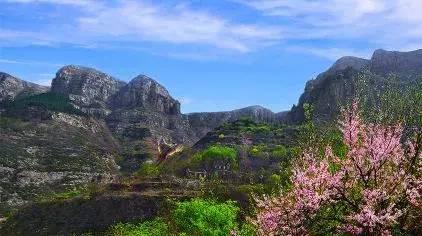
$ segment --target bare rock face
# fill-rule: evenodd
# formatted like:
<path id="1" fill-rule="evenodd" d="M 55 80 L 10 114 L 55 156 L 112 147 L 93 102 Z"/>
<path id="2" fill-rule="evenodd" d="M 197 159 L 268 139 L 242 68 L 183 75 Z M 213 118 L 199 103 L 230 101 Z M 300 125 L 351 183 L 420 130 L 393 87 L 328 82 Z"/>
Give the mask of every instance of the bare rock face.
<path id="1" fill-rule="evenodd" d="M 388 51 L 380 49 L 375 51 L 371 59 L 371 71 L 376 74 L 382 75 L 386 75 L 390 73 L 393 73 L 404 76 L 410 76 L 422 73 L 422 50 L 418 50 L 409 52 Z"/>
<path id="2" fill-rule="evenodd" d="M 370 61 L 370 60 L 360 58 L 356 57 L 349 56 L 345 56 L 337 60 L 332 66 L 329 70 L 329 71 L 334 73 L 348 68 L 352 68 L 356 70 L 360 70 L 369 65 Z"/>
<path id="3" fill-rule="evenodd" d="M 143 75 L 139 75 L 133 79 L 116 94 L 111 102 L 113 107 L 116 109 L 127 108 L 143 108 L 156 111 L 165 114 L 172 115 L 176 115 L 180 114 L 180 103 L 176 100 L 170 96 L 169 92 L 160 84 L 154 80 L 148 77 Z"/>
<path id="4" fill-rule="evenodd" d="M 304 91 L 299 100 L 298 105 L 293 107 L 284 118 L 287 122 L 298 123 L 304 120 L 303 104 L 307 103 L 313 105 L 316 119 L 322 121 L 331 121 L 335 119 L 340 110 L 340 106 L 346 105 L 356 94 L 356 89 L 358 85 L 359 76 L 365 75 L 367 79 L 371 80 L 371 89 L 374 93 L 380 90 L 384 86 L 389 75 L 395 75 L 398 83 L 405 84 L 410 80 L 422 77 L 422 50 L 407 52 L 386 51 L 381 49 L 375 51 L 371 59 L 369 60 L 353 57 L 344 57 L 335 62 L 331 68 L 317 76 L 316 79 L 308 81 Z"/>
<path id="5" fill-rule="evenodd" d="M 109 104 L 112 110 L 111 114 L 106 117 L 106 121 L 109 128 L 114 135 L 121 143 L 125 159 L 122 165 L 124 171 L 136 171 L 141 163 L 147 159 L 156 158 L 160 156 L 154 155 L 158 140 L 165 139 L 168 143 L 177 144 L 192 145 L 197 139 L 191 131 L 187 118 L 180 113 L 180 103 L 170 95 L 168 91 L 160 84 L 154 80 L 144 75 L 139 75 L 133 79 L 111 98 Z"/>
<path id="6" fill-rule="evenodd" d="M 125 85 L 125 83 L 117 80 L 109 75 L 91 68 L 71 65 L 62 68 L 56 73 L 56 77 L 53 79 L 51 91 L 55 93 L 62 94 L 68 96 L 76 107 L 89 114 L 104 116 L 110 113 L 107 105 L 109 98 L 117 92 Z"/>
<path id="7" fill-rule="evenodd" d="M 21 80 L 6 73 L 0 72 L 0 101 L 10 100 L 14 100 L 15 98 L 29 96 L 46 92 L 50 89 L 48 87 L 39 85 Z"/>

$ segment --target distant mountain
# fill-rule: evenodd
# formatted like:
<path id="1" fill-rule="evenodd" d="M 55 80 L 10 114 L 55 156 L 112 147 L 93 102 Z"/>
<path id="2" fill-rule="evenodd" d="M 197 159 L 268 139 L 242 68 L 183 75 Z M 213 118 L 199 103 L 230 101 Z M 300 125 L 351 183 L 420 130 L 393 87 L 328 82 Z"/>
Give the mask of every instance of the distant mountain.
<path id="1" fill-rule="evenodd" d="M 231 111 L 221 112 L 207 112 L 193 113 L 187 114 L 189 121 L 190 126 L 198 138 L 199 137 L 203 137 L 209 132 L 221 125 L 228 122 L 232 122 L 240 119 L 241 118 L 248 118 L 256 122 L 279 123 L 279 115 L 275 114 L 270 110 L 261 106 L 251 106 L 249 107 L 243 108 Z"/>
<path id="2" fill-rule="evenodd" d="M 0 101 L 13 100 L 16 98 L 20 98 L 37 94 L 43 93 L 48 91 L 49 89 L 48 87 L 39 85 L 22 80 L 0 71 Z"/>

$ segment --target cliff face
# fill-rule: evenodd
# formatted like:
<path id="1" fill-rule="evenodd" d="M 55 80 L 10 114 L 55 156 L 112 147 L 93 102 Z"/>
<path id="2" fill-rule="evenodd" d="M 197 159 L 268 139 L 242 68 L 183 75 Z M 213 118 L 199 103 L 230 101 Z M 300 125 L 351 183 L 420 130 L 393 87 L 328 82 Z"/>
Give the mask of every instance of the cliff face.
<path id="1" fill-rule="evenodd" d="M 114 109 L 119 109 L 142 108 L 156 111 L 164 114 L 171 115 L 180 115 L 180 104 L 178 101 L 171 97 L 169 93 L 164 87 L 154 80 L 148 77 L 143 75 L 139 75 L 133 79 L 117 93 L 115 94 L 113 99 L 111 103 Z"/>
<path id="2" fill-rule="evenodd" d="M 10 100 L 14 100 L 15 98 L 19 98 L 47 92 L 49 89 L 48 87 L 35 84 L 21 80 L 6 73 L 0 72 L 0 101 Z"/>
<path id="3" fill-rule="evenodd" d="M 370 93 L 377 93 L 385 85 L 385 81 L 394 74 L 396 82 L 405 84 L 410 80 L 422 77 L 422 50 L 407 52 L 393 52 L 382 50 L 376 50 L 370 60 L 352 57 L 345 57 L 338 60 L 331 68 L 317 76 L 317 78 L 307 82 L 304 93 L 301 96 L 297 105 L 293 107 L 291 111 L 286 114 L 285 121 L 292 123 L 298 123 L 304 120 L 303 104 L 307 103 L 313 105 L 314 111 L 315 119 L 319 121 L 331 121 L 337 119 L 341 106 L 345 105 L 355 97 L 357 92 L 361 77 L 365 77 L 371 84 L 369 89 Z"/>
<path id="4" fill-rule="evenodd" d="M 375 74 L 384 76 L 392 73 L 402 76 L 416 76 L 422 74 L 422 50 L 418 50 L 409 52 L 388 51 L 380 49 L 375 51 L 370 61 L 370 71 Z"/>
<path id="5" fill-rule="evenodd" d="M 156 81 L 144 75 L 139 75 L 133 79 L 123 87 L 111 98 L 109 103 L 112 111 L 106 118 L 107 125 L 112 132 L 118 139 L 122 146 L 125 159 L 122 165 L 124 170 L 133 171 L 137 170 L 142 162 L 150 158 L 155 158 L 158 144 L 158 140 L 163 139 L 167 142 L 187 145 L 191 145 L 196 141 L 196 137 L 191 131 L 188 121 L 185 116 L 180 113 L 180 103 L 176 99 L 172 98 L 168 91 L 160 84 Z"/>
<path id="6" fill-rule="evenodd" d="M 110 111 L 107 104 L 110 97 L 119 91 L 126 83 L 119 81 L 104 73 L 91 68 L 70 65 L 62 68 L 56 73 L 56 76 L 53 80 L 51 90 L 54 93 L 65 95 L 69 97 L 74 105 L 86 113 L 95 115 L 104 116 L 110 113 Z"/>

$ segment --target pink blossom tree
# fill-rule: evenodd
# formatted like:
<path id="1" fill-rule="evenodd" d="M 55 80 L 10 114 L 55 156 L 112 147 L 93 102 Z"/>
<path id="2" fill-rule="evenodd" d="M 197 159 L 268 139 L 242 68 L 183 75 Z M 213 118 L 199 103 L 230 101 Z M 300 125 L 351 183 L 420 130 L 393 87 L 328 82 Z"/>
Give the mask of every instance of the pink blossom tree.
<path id="1" fill-rule="evenodd" d="M 422 210 L 421 145 L 411 137 L 405 142 L 402 137 L 403 129 L 400 125 L 386 126 L 364 123 L 358 113 L 358 103 L 354 102 L 349 111 L 344 111 L 340 127 L 343 134 L 343 141 L 348 150 L 346 156 L 342 158 L 335 156 L 330 146 L 326 148 L 325 154 L 321 158 L 313 150 L 308 150 L 295 162 L 291 178 L 292 188 L 276 197 L 265 197 L 257 200 L 258 213 L 253 222 L 257 227 L 259 235 L 307 235 L 311 233 L 312 225 L 325 207 L 333 205 L 342 205 L 342 213 L 325 216 L 326 220 L 335 222 L 335 232 L 353 235 L 391 235 L 394 228 L 399 227 L 406 228 L 405 224 L 412 213 L 412 209 Z"/>

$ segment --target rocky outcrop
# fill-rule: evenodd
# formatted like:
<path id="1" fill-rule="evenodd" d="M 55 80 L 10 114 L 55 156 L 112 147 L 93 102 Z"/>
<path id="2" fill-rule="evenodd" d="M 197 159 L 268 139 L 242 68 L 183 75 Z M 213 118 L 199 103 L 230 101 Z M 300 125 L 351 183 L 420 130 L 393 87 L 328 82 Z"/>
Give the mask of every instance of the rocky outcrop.
<path id="1" fill-rule="evenodd" d="M 80 66 L 69 65 L 62 68 L 56 73 L 56 76 L 53 80 L 51 90 L 54 93 L 65 95 L 69 97 L 74 105 L 81 110 L 86 113 L 95 115 L 104 116 L 110 113 L 110 109 L 108 107 L 109 98 L 120 90 L 125 84 L 124 82 L 117 80 L 109 75 L 94 69 Z"/>
<path id="2" fill-rule="evenodd" d="M 14 100 L 15 98 L 19 98 L 47 92 L 49 89 L 48 87 L 39 85 L 21 80 L 6 73 L 0 72 L 0 101 L 10 100 Z"/>
<path id="3" fill-rule="evenodd" d="M 304 93 L 301 96 L 297 105 L 292 108 L 283 118 L 286 122 L 295 123 L 301 123 L 304 119 L 304 114 L 303 105 L 306 103 L 313 105 L 314 111 L 315 119 L 322 122 L 331 121 L 337 118 L 341 106 L 344 106 L 356 96 L 359 81 L 363 75 L 371 85 L 368 91 L 375 94 L 385 85 L 389 75 L 396 75 L 396 82 L 405 84 L 410 79 L 422 78 L 422 50 L 407 52 L 392 52 L 379 49 L 375 51 L 371 59 L 369 60 L 353 57 L 344 57 L 338 60 L 331 68 L 317 76 L 317 78 L 307 82 Z"/>
<path id="4" fill-rule="evenodd" d="M 192 133 L 186 116 L 180 113 L 180 103 L 176 99 L 172 98 L 168 91 L 160 84 L 156 81 L 144 75 L 140 75 L 133 79 L 111 98 L 109 103 L 112 110 L 111 114 L 106 117 L 106 121 L 109 128 L 118 139 L 122 146 L 125 159 L 122 164 L 123 170 L 131 171 L 136 171 L 141 163 L 147 159 L 159 159 L 160 157 L 156 151 L 158 141 L 162 139 L 169 143 L 175 144 L 192 145 L 197 139 L 194 133 Z"/>
<path id="5" fill-rule="evenodd" d="M 196 137 L 200 138 L 205 136 L 206 134 L 224 123 L 238 120 L 241 118 L 248 118 L 256 122 L 279 123 L 280 117 L 284 115 L 280 113 L 277 115 L 270 110 L 266 108 L 259 106 L 251 106 L 245 108 L 224 112 L 209 112 L 193 113 L 187 114 L 190 126 Z"/>
<path id="6" fill-rule="evenodd" d="M 380 49 L 375 51 L 371 59 L 370 64 L 370 69 L 374 74 L 383 75 L 383 76 L 392 73 L 403 76 L 414 76 L 418 74 L 422 74 L 422 50 L 418 50 L 409 52 L 388 51 Z"/>
<path id="7" fill-rule="evenodd" d="M 164 114 L 171 115 L 180 115 L 180 103 L 176 100 L 170 96 L 169 92 L 160 84 L 154 80 L 144 75 L 139 75 L 133 79 L 117 93 L 115 94 L 113 99 L 111 102 L 113 109 L 120 109 L 141 108 L 156 111 Z"/>

